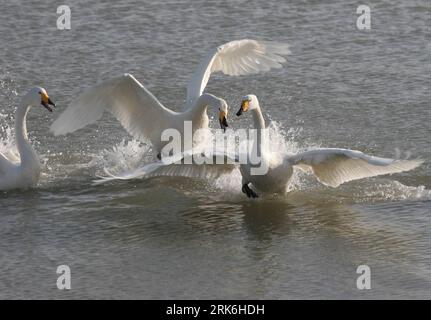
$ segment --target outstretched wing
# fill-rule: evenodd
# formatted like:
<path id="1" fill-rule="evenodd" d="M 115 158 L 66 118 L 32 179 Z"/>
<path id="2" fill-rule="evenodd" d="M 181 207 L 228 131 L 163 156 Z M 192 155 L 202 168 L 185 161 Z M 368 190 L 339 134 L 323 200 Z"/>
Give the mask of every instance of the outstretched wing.
<path id="1" fill-rule="evenodd" d="M 105 173 L 109 176 L 103 177 L 99 177 L 100 179 L 95 181 L 96 184 L 117 180 L 146 179 L 154 177 L 170 176 L 173 177 L 183 177 L 205 179 L 215 179 L 222 175 L 230 172 L 237 168 L 237 161 L 239 160 L 224 154 L 215 153 L 207 156 L 201 155 L 199 162 L 191 155 L 187 155 L 178 161 L 173 162 L 169 161 L 165 162 L 160 161 L 148 164 L 140 168 L 120 173 L 121 174 L 113 174 L 105 168 Z"/>
<path id="2" fill-rule="evenodd" d="M 280 68 L 282 63 L 286 61 L 283 56 L 290 53 L 287 44 L 272 42 L 243 39 L 232 41 L 220 46 L 211 52 L 201 61 L 189 82 L 187 88 L 187 98 L 185 106 L 190 107 L 195 100 L 200 96 L 205 88 L 210 77 L 211 73 L 220 71 L 228 75 L 234 76 L 258 73 L 263 71 L 267 71 L 273 68 Z"/>
<path id="3" fill-rule="evenodd" d="M 163 127 L 172 111 L 166 108 L 140 83 L 131 74 L 124 74 L 89 89 L 71 103 L 55 122 L 51 126 L 51 131 L 56 135 L 66 134 L 77 130 L 100 119 L 105 110 L 113 114 L 120 122 L 125 129 L 134 137 L 141 140 L 146 138 L 150 138 L 154 129 Z"/>
<path id="4" fill-rule="evenodd" d="M 386 158 L 381 158 L 367 155 L 359 151 L 345 149 L 331 148 L 322 148 L 304 152 L 293 156 L 290 156 L 286 159 L 293 165 L 305 166 L 310 167 L 321 183 L 333 187 L 337 187 L 341 184 L 352 180 L 381 175 L 397 173 L 414 169 L 424 162 L 421 160 L 397 160 Z"/>

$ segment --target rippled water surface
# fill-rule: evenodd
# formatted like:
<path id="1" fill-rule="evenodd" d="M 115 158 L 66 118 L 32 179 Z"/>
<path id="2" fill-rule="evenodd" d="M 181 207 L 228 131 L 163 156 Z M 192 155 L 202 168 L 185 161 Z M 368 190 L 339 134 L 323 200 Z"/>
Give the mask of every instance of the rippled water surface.
<path id="1" fill-rule="evenodd" d="M 431 5 L 428 0 L 406 1 L 374 1 L 371 7 L 371 31 L 359 31 L 356 27 L 356 1 L 297 1 L 287 4 L 276 1 L 226 1 L 208 3 L 179 1 L 139 1 L 103 2 L 66 0 L 72 11 L 72 30 L 56 30 L 56 1 L 2 1 L 0 13 L 0 152 L 15 151 L 13 125 L 14 111 L 21 95 L 33 85 L 45 86 L 59 107 L 52 115 L 42 109 L 33 109 L 28 119 L 30 137 L 43 162 L 43 176 L 35 189 L 0 193 L 0 298 L 277 298 L 431 298 L 431 181 L 430 168 Z M 151 147 L 133 140 L 113 117 L 107 115 L 97 123 L 66 137 L 55 137 L 48 132 L 50 124 L 75 96 L 91 85 L 126 72 L 132 73 L 168 107 L 178 110 L 185 98 L 185 86 L 199 60 L 211 49 L 225 42 L 242 37 L 289 42 L 292 53 L 284 68 L 258 75 L 237 77 L 213 75 L 206 91 L 225 98 L 234 110 L 243 95 L 252 92 L 259 97 L 266 118 L 277 138 L 272 141 L 292 152 L 311 147 L 346 147 L 385 157 L 405 156 L 420 157 L 426 161 L 420 168 L 407 173 L 352 182 L 335 189 L 322 186 L 314 178 L 301 173 L 295 173 L 290 194 L 264 197 L 252 202 L 242 195 L 239 171 L 214 181 L 164 178 L 93 185 L 92 181 L 108 167 L 118 170 L 137 166 L 152 156 Z M 372 290 L 359 291 L 356 287 L 356 267 L 362 263 L 371 267 Z M 56 267 L 63 264 L 70 266 L 72 273 L 72 291 L 58 291 Z M 232 128 L 250 127 L 250 117 L 236 118 L 232 115 L 229 120 Z"/>

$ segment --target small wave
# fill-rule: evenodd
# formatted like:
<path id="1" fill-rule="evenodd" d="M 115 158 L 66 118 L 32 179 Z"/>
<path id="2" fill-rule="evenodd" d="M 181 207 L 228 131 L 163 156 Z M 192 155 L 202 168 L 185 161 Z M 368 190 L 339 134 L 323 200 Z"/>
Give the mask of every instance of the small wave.
<path id="1" fill-rule="evenodd" d="M 343 203 L 369 203 L 387 201 L 404 201 L 427 200 L 431 199 L 431 190 L 426 189 L 425 186 L 408 186 L 398 181 L 383 177 L 377 177 L 349 182 L 336 188 L 327 187 L 319 183 L 315 177 L 301 172 L 296 175 L 296 183 L 291 186 L 289 190 L 295 199 L 302 198 L 302 200 L 314 202 L 323 202 L 328 203 L 332 202 Z M 295 173 L 292 179 L 295 180 Z"/>
<path id="2" fill-rule="evenodd" d="M 431 190 L 426 189 L 425 186 L 408 186 L 403 184 L 399 181 L 379 178 L 377 178 L 367 185 L 362 192 L 363 194 L 362 200 L 418 200 L 418 199 L 427 200 L 431 199 Z"/>

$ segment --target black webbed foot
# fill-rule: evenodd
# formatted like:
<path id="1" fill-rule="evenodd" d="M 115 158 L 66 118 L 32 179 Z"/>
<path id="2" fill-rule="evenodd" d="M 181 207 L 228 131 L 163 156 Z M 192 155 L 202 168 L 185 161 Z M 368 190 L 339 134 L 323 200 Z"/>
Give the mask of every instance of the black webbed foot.
<path id="1" fill-rule="evenodd" d="M 249 184 L 244 184 L 242 188 L 242 192 L 246 194 L 248 196 L 246 197 L 252 198 L 256 198 L 260 197 L 247 185 Z"/>

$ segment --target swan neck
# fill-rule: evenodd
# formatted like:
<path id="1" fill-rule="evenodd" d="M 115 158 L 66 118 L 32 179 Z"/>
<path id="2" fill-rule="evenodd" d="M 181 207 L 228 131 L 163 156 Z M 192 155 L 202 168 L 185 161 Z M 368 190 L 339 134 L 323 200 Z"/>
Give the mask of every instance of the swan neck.
<path id="1" fill-rule="evenodd" d="M 193 119 L 197 118 L 201 118 L 203 114 L 206 114 L 208 106 L 212 104 L 212 99 L 215 99 L 212 95 L 208 94 L 203 94 L 196 100 L 194 105 L 190 110 L 192 120 Z"/>
<path id="2" fill-rule="evenodd" d="M 23 145 L 23 144 L 28 143 L 28 139 L 26 121 L 27 114 L 29 110 L 28 106 L 21 105 L 16 111 L 15 122 L 15 131 L 18 148 Z"/>
<path id="3" fill-rule="evenodd" d="M 26 120 L 30 107 L 22 103 L 17 109 L 15 119 L 15 132 L 16 138 L 17 148 L 20 154 L 21 160 L 21 164 L 24 165 L 28 162 L 37 159 L 36 155 L 28 139 Z"/>
<path id="4" fill-rule="evenodd" d="M 254 122 L 254 127 L 257 129 L 264 129 L 266 128 L 264 119 L 259 106 L 252 110 L 251 109 Z"/>
<path id="5" fill-rule="evenodd" d="M 198 98 L 197 103 L 196 110 L 197 110 L 201 112 L 205 112 L 210 104 L 210 99 L 207 94 L 203 94 L 205 95 L 201 95 L 199 99 Z"/>
<path id="6" fill-rule="evenodd" d="M 261 156 L 264 149 L 264 145 L 266 141 L 265 136 L 265 131 L 264 129 L 266 128 L 264 119 L 259 106 L 258 105 L 255 109 L 251 110 L 254 122 L 254 127 L 257 131 L 256 134 L 255 147 L 257 150 L 257 154 Z"/>

